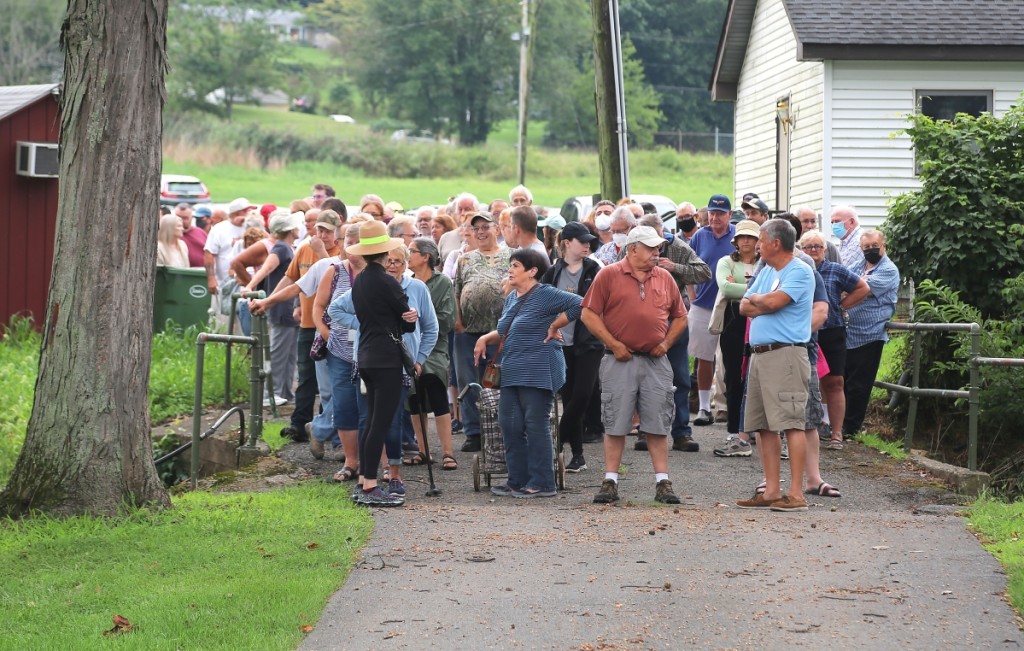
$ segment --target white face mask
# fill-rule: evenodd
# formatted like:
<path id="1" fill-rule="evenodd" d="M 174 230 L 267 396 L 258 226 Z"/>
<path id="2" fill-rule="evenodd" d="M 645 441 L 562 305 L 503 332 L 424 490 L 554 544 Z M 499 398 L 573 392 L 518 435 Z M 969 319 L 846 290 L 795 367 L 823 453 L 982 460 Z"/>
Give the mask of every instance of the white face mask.
<path id="1" fill-rule="evenodd" d="M 611 225 L 611 219 L 610 215 L 601 214 L 596 216 L 595 221 L 595 225 L 598 230 L 602 231 L 606 231 L 610 229 Z"/>
<path id="2" fill-rule="evenodd" d="M 628 235 L 623 233 L 617 233 L 613 234 L 612 238 L 617 247 L 622 247 L 625 243 L 627 239 Z"/>

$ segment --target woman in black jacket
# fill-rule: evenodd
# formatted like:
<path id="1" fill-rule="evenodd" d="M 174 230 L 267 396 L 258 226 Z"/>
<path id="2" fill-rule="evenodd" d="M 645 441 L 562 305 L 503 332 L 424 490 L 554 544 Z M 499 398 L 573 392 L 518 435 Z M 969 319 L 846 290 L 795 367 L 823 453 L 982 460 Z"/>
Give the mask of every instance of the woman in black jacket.
<path id="1" fill-rule="evenodd" d="M 385 223 L 375 221 L 366 223 L 360 228 L 359 243 L 345 248 L 347 253 L 362 256 L 367 267 L 354 279 L 351 298 L 359 324 L 358 365 L 360 375 L 366 386 L 367 414 L 366 431 L 359 448 L 362 491 L 355 497 L 358 503 L 370 506 L 399 506 L 404 504 L 404 497 L 387 493 L 378 486 L 377 474 L 385 439 L 399 405 L 403 379 L 402 333 L 415 331 L 417 315 L 415 310 L 410 310 L 407 298 L 399 282 L 386 273 L 384 262 L 388 252 L 403 245 L 403 239 L 388 237 Z"/>
<path id="2" fill-rule="evenodd" d="M 604 346 L 584 325 L 582 320 L 574 320 L 561 329 L 566 367 L 566 380 L 559 392 L 564 408 L 559 426 L 560 440 L 564 444 L 568 440 L 573 457 L 565 468 L 567 472 L 579 472 L 587 468 L 583 452 L 583 420 L 595 388 Z M 590 243 L 596 238 L 582 223 L 571 222 L 562 229 L 559 240 L 561 255 L 542 277 L 541 282 L 552 285 L 567 292 L 584 296 L 589 289 L 601 265 L 589 257 L 591 250 Z"/>

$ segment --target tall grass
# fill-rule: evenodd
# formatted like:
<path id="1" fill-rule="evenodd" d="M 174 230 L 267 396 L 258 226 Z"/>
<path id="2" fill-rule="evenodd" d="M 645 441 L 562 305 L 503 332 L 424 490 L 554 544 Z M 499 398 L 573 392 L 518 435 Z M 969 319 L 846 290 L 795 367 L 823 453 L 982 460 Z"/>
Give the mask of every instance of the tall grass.
<path id="1" fill-rule="evenodd" d="M 0 486 L 4 485 L 9 477 L 21 449 L 31 412 L 41 339 L 39 333 L 33 330 L 31 319 L 15 316 L 9 325 L 2 328 L 0 343 L 0 394 L 7 397 L 0 405 Z M 193 411 L 197 328 L 170 328 L 153 336 L 149 400 L 150 421 L 156 423 Z M 224 398 L 225 347 L 221 345 L 207 345 L 204 367 L 203 405 L 220 404 Z M 247 358 L 239 347 L 232 359 L 231 400 L 236 403 L 248 397 Z"/>
<path id="2" fill-rule="evenodd" d="M 73 518 L 61 520 L 38 517 L 18 522 L 0 521 L 0 599 L 4 614 L 0 621 L 0 649 L 213 649 L 236 650 L 294 649 L 319 618 L 329 596 L 343 584 L 372 530 L 372 517 L 339 495 L 339 488 L 311 481 L 299 486 L 263 493 L 212 494 L 199 492 L 174 497 L 174 508 L 156 513 L 141 509 L 118 519 Z M 114 615 L 124 616 L 132 626 L 132 631 L 106 637 Z"/>

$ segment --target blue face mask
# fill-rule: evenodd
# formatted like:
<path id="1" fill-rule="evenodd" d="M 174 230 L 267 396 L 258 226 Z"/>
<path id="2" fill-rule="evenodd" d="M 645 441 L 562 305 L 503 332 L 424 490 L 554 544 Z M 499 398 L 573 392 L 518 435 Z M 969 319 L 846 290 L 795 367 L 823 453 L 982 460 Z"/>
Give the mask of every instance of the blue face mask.
<path id="1" fill-rule="evenodd" d="M 846 229 L 842 222 L 837 222 L 832 224 L 832 232 L 837 238 L 842 239 L 847 233 Z"/>

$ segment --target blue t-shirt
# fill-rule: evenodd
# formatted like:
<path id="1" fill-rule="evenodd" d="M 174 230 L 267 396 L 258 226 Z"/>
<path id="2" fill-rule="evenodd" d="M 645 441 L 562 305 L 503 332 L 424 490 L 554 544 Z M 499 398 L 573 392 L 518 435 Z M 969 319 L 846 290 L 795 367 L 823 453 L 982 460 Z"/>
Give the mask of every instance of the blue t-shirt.
<path id="1" fill-rule="evenodd" d="M 810 340 L 812 304 L 815 286 L 814 274 L 811 268 L 800 260 L 794 258 L 779 272 L 768 265 L 759 273 L 745 295 L 771 293 L 775 291 L 783 291 L 792 299 L 780 310 L 751 319 L 749 340 L 751 345 L 761 345 L 773 343 L 804 343 Z"/>
<path id="2" fill-rule="evenodd" d="M 719 259 L 732 253 L 735 249 L 732 240 L 735 234 L 735 225 L 730 224 L 728 230 L 720 237 L 716 237 L 713 231 L 708 227 L 701 228 L 690 241 L 689 245 L 694 251 L 712 270 L 716 269 Z M 692 304 L 709 310 L 713 309 L 719 288 L 713 274 L 711 278 L 705 282 L 694 286 L 695 292 L 695 299 Z"/>

